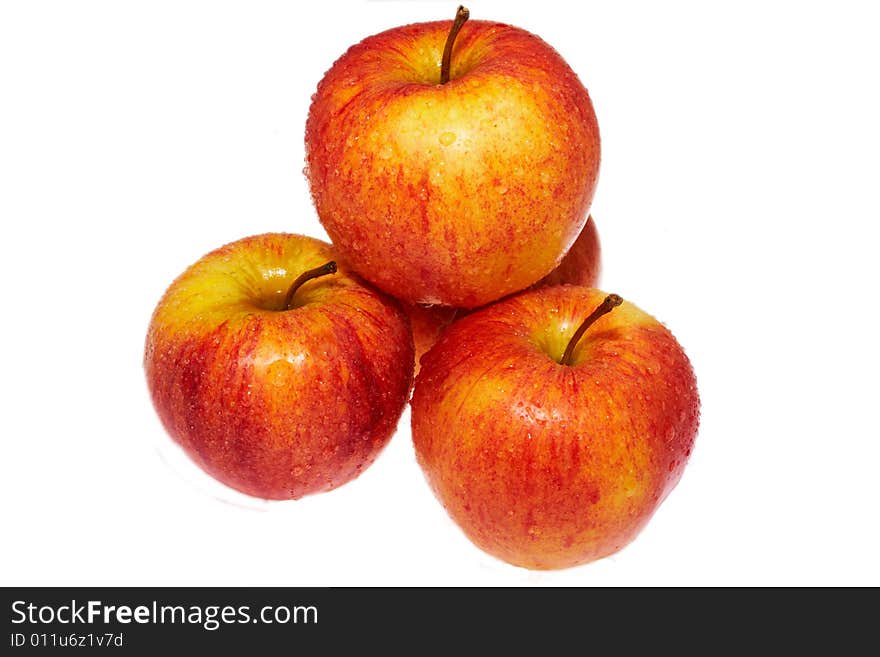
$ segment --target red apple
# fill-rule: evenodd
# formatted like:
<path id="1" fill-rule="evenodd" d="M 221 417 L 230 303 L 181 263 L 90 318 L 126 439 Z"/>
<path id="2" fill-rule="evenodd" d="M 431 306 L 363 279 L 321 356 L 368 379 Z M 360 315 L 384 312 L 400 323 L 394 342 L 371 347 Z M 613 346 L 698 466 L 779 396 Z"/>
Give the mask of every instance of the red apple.
<path id="1" fill-rule="evenodd" d="M 610 555 L 634 539 L 681 477 L 698 429 L 699 401 L 695 378 L 689 360 L 675 338 L 660 322 L 633 305 L 601 291 L 585 287 L 555 286 L 522 293 L 457 320 L 423 358 L 412 399 L 412 435 L 418 460 L 433 491 L 454 520 L 478 547 L 512 564 L 535 569 L 565 568 Z"/>
<path id="2" fill-rule="evenodd" d="M 371 463 L 391 437 L 409 395 L 413 369 L 413 346 L 407 318 L 398 303 L 368 286 L 346 269 L 329 244 L 300 235 L 266 234 L 235 241 L 202 257 L 171 284 L 154 311 L 147 335 L 144 362 L 151 398 L 166 430 L 198 465 L 218 480 L 246 494 L 269 499 L 295 499 L 311 493 L 331 490 L 353 479 Z"/>
<path id="3" fill-rule="evenodd" d="M 599 172 L 600 144 L 597 122 L 587 90 L 562 57 L 539 37 L 517 27 L 485 21 L 465 22 L 457 35 L 448 21 L 404 25 L 367 38 L 341 56 L 319 82 L 306 124 L 307 175 L 318 216 L 336 246 L 356 271 L 386 292 L 409 302 L 474 308 L 527 287 L 552 271 L 583 228 Z M 443 53 L 448 42 L 448 80 L 443 82 Z"/>

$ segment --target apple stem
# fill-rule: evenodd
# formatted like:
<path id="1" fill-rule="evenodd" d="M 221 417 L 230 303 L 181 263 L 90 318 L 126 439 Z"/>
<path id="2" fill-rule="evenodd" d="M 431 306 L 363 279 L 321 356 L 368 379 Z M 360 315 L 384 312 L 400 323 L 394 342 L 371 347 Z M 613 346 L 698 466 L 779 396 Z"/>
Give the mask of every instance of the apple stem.
<path id="1" fill-rule="evenodd" d="M 445 84 L 450 80 L 451 62 L 451 58 L 454 42 L 460 30 L 469 17 L 469 10 L 463 6 L 459 5 L 444 47 L 441 64 L 440 85 Z"/>
<path id="2" fill-rule="evenodd" d="M 296 293 L 300 286 L 309 280 L 337 272 L 337 263 L 334 261 L 329 261 L 323 265 L 303 272 L 292 284 L 289 288 L 285 298 L 284 309 L 289 311 L 293 306 L 293 300 Z"/>
<path id="3" fill-rule="evenodd" d="M 560 364 L 565 365 L 571 365 L 574 351 L 577 344 L 588 328 L 600 317 L 608 313 L 623 302 L 622 298 L 616 294 L 609 294 L 595 310 L 582 322 L 570 340 L 561 359 Z"/>

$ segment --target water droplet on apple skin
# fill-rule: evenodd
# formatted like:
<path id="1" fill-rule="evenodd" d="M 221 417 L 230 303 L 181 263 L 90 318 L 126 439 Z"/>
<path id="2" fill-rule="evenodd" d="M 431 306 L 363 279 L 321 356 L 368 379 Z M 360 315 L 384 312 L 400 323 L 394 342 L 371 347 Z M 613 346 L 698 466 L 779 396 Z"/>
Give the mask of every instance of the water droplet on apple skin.
<path id="1" fill-rule="evenodd" d="M 451 146 L 457 140 L 457 136 L 454 132 L 446 131 L 441 134 L 439 138 L 441 145 L 446 146 Z"/>

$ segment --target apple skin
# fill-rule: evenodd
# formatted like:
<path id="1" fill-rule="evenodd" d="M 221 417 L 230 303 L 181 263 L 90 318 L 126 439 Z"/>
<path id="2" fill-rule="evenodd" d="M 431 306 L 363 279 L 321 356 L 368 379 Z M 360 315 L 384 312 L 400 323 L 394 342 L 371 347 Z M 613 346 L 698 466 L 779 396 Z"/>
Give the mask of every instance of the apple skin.
<path id="1" fill-rule="evenodd" d="M 396 301 L 364 284 L 339 261 L 337 273 L 305 282 L 296 293 L 292 310 L 281 311 L 287 289 L 300 273 L 337 258 L 332 246 L 306 236 L 273 233 L 250 237 L 226 245 L 202 257 L 171 284 L 154 311 L 147 334 L 143 364 L 153 404 L 167 432 L 201 468 L 225 484 L 244 493 L 265 499 L 293 499 L 338 487 L 358 476 L 375 458 L 391 437 L 411 390 L 413 347 L 407 317 Z"/>
<path id="2" fill-rule="evenodd" d="M 539 37 L 511 25 L 472 20 L 465 23 L 454 44 L 450 82 L 439 85 L 441 56 L 451 21 L 411 24 L 376 34 L 351 47 L 324 75 L 312 100 L 306 125 L 307 177 L 319 218 L 337 248 L 357 272 L 383 290 L 407 302 L 475 308 L 532 285 L 554 269 L 584 226 L 599 172 L 600 140 L 596 117 L 588 92 L 562 57 Z"/>
<path id="3" fill-rule="evenodd" d="M 601 247 L 594 219 L 590 215 L 586 224 L 580 234 L 558 266 L 549 274 L 532 287 L 540 287 L 567 284 L 589 287 L 594 287 L 598 285 L 601 272 Z"/>
<path id="4" fill-rule="evenodd" d="M 430 486 L 451 517 L 479 548 L 512 564 L 531 569 L 563 569 L 611 555 L 633 540 L 680 478 L 692 450 L 699 423 L 699 397 L 691 364 L 673 335 L 654 318 L 627 302 L 596 321 L 577 344 L 572 366 L 558 364 L 572 333 L 607 295 L 596 289 L 572 286 L 556 286 L 525 292 L 457 320 L 423 358 L 412 399 L 412 435 L 417 458 Z"/>
<path id="5" fill-rule="evenodd" d="M 556 269 L 532 286 L 532 289 L 553 285 L 570 284 L 594 288 L 598 283 L 601 270 L 601 247 L 594 219 L 590 216 L 583 230 Z M 420 359 L 436 342 L 447 326 L 457 319 L 462 317 L 472 311 L 466 309 L 441 306 L 424 306 L 417 304 L 404 304 L 404 308 L 410 317 L 415 347 L 415 375 L 420 372 Z"/>
<path id="6" fill-rule="evenodd" d="M 415 351 L 415 365 L 414 374 L 418 375 L 420 368 L 420 357 L 434 345 L 447 326 L 453 322 L 459 310 L 456 308 L 444 306 L 423 306 L 419 304 L 413 304 L 403 303 L 403 307 L 409 318 L 412 332 Z"/>

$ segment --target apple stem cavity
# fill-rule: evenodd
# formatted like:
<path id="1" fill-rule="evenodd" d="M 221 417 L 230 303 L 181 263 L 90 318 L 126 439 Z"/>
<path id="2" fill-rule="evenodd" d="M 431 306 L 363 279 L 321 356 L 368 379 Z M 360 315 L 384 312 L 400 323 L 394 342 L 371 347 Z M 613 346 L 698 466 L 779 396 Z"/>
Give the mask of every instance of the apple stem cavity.
<path id="1" fill-rule="evenodd" d="M 469 17 L 469 10 L 463 6 L 459 5 L 454 20 L 446 40 L 441 62 L 440 84 L 446 84 L 450 79 L 451 63 L 451 59 L 454 42 L 460 30 Z"/>
<path id="2" fill-rule="evenodd" d="M 329 261 L 323 265 L 303 272 L 291 285 L 288 290 L 285 298 L 284 309 L 289 310 L 294 307 L 293 303 L 294 297 L 301 285 L 310 280 L 337 272 L 337 263 L 334 261 Z"/>
<path id="3" fill-rule="evenodd" d="M 569 341 L 561 360 L 559 364 L 571 366 L 572 364 L 573 354 L 578 342 L 586 331 L 597 319 L 613 310 L 616 307 L 622 304 L 623 300 L 618 294 L 609 294 L 595 310 L 583 321 Z"/>

